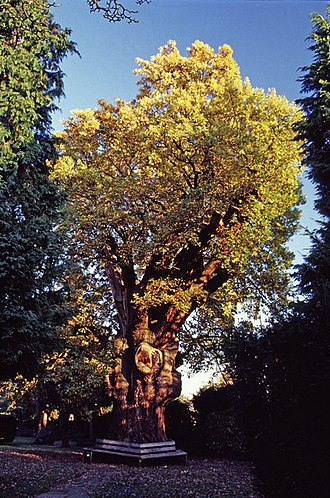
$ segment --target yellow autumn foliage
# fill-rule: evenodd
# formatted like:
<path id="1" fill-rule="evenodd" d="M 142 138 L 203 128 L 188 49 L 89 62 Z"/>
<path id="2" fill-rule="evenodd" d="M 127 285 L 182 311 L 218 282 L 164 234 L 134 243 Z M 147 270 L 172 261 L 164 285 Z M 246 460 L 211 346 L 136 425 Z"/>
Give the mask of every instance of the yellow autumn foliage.
<path id="1" fill-rule="evenodd" d="M 191 292 L 193 282 L 188 283 L 189 275 L 182 276 L 178 286 L 173 265 L 179 252 L 191 245 L 201 246 L 205 265 L 213 258 L 221 259 L 221 265 L 235 278 L 246 278 L 252 267 L 256 275 L 258 264 L 271 267 L 275 279 L 277 259 L 281 273 L 289 263 L 282 246 L 293 229 L 297 216 L 294 208 L 300 198 L 299 181 L 301 146 L 294 129 L 302 117 L 301 111 L 284 97 L 252 87 L 248 79 L 242 81 L 231 47 L 224 45 L 216 52 L 207 44 L 197 41 L 188 49 L 187 56 L 181 55 L 174 41 L 169 41 L 150 61 L 137 59 L 138 68 L 134 73 L 139 77 L 137 98 L 129 102 L 117 100 L 113 105 L 102 100 L 96 110 L 75 111 L 61 134 L 61 157 L 53 168 L 53 177 L 67 190 L 77 239 L 96 254 L 102 254 L 110 238 L 116 242 L 116 263 L 120 269 L 132 262 L 139 280 L 155 254 L 159 255 L 168 274 L 164 280 L 150 283 L 144 293 L 136 292 L 135 299 L 137 304 L 152 306 L 169 300 L 188 311 L 193 300 L 200 299 Z M 219 213 L 222 220 L 203 248 L 200 235 L 215 213 Z M 231 211 L 235 211 L 227 223 L 226 215 Z"/>

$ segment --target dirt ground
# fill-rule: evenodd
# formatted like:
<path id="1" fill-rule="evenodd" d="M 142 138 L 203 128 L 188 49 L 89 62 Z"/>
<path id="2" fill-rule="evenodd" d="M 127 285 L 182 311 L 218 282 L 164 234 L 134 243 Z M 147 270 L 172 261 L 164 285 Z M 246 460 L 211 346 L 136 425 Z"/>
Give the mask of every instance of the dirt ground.
<path id="1" fill-rule="evenodd" d="M 184 497 L 207 498 L 263 498 L 254 474 L 252 463 L 232 460 L 189 458 L 186 466 L 171 465 L 142 468 L 100 463 L 87 464 L 83 462 L 81 448 L 65 449 L 49 446 L 35 446 L 29 441 L 16 440 L 9 445 L 0 445 L 0 498 L 105 498 L 128 497 L 151 498 L 179 498 Z"/>

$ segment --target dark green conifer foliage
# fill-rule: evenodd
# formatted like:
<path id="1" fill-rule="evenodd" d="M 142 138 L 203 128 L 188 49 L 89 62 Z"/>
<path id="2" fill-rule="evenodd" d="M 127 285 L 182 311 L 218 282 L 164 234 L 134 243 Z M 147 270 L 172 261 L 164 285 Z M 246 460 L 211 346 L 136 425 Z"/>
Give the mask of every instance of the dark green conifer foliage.
<path id="1" fill-rule="evenodd" d="M 308 96 L 298 101 L 306 114 L 306 120 L 301 126 L 301 133 L 306 142 L 305 148 L 306 154 L 305 162 L 307 166 L 309 176 L 316 188 L 317 193 L 316 208 L 322 216 L 319 230 L 313 234 L 313 242 L 312 249 L 305 263 L 301 268 L 301 281 L 303 290 L 310 295 L 312 308 L 318 307 L 326 317 L 330 310 L 330 300 L 329 296 L 330 284 L 330 4 L 327 8 L 327 17 L 325 18 L 318 14 L 312 15 L 313 30 L 309 39 L 313 42 L 310 48 L 314 53 L 314 58 L 312 64 L 303 68 L 304 74 L 302 78 L 302 92 Z"/>
<path id="2" fill-rule="evenodd" d="M 60 63 L 67 53 L 74 51 L 74 45 L 69 39 L 70 31 L 61 29 L 54 21 L 47 0 L 0 0 L 0 142 L 1 146 L 0 167 L 0 378 L 5 379 L 20 373 L 28 377 L 34 374 L 42 353 L 51 351 L 57 344 L 58 330 L 65 316 L 63 304 L 63 289 L 59 284 L 59 277 L 62 271 L 61 253 L 63 249 L 63 242 L 56 229 L 64 199 L 49 178 L 47 160 L 54 158 L 55 150 L 51 130 L 51 114 L 56 108 L 56 100 L 63 95 L 63 74 L 60 68 Z"/>

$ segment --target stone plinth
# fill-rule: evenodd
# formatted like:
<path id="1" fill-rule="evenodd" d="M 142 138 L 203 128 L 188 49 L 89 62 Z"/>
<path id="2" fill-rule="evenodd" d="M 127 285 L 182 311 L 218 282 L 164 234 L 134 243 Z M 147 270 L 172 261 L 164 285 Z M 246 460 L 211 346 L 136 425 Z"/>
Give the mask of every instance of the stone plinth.
<path id="1" fill-rule="evenodd" d="M 174 441 L 170 441 L 149 443 L 131 443 L 105 439 L 97 439 L 94 448 L 84 448 L 83 452 L 84 456 L 84 461 L 89 463 L 96 462 L 119 463 L 138 466 L 159 465 L 171 464 L 182 465 L 186 464 L 187 456 L 186 452 L 176 449 Z"/>

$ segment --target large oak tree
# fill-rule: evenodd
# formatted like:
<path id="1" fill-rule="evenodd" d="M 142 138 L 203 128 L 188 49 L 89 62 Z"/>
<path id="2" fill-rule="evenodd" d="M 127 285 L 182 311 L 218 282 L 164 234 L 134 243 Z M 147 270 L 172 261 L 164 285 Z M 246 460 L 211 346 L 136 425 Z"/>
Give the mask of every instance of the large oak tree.
<path id="1" fill-rule="evenodd" d="M 180 55 L 175 43 L 171 41 L 150 61 L 138 60 L 139 92 L 132 102 L 117 101 L 114 105 L 101 100 L 98 110 L 77 111 L 67 124 L 62 136 L 62 157 L 54 166 L 54 175 L 67 191 L 71 216 L 70 237 L 86 265 L 93 265 L 93 271 L 105 274 L 111 287 L 118 320 L 118 335 L 115 341 L 118 358 L 109 386 L 114 399 L 114 425 L 112 436 L 125 441 L 161 441 L 166 439 L 164 413 L 166 405 L 180 393 L 180 375 L 177 371 L 179 339 L 184 341 L 183 326 L 189 316 L 203 310 L 210 300 L 221 305 L 223 319 L 231 315 L 239 302 L 251 300 L 261 292 L 270 296 L 281 292 L 286 284 L 285 272 L 290 259 L 284 245 L 297 222 L 296 205 L 300 196 L 298 176 L 301 145 L 292 128 L 301 118 L 300 110 L 272 90 L 265 94 L 263 90 L 253 89 L 248 80 L 242 81 L 230 47 L 225 44 L 217 51 L 197 40 L 188 51 L 188 57 Z"/>

